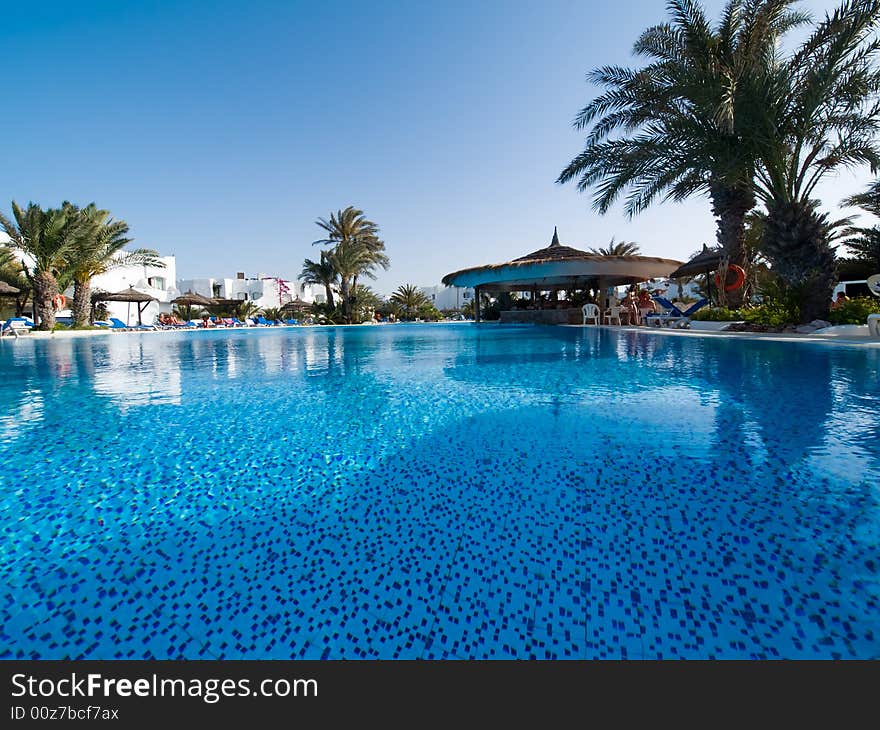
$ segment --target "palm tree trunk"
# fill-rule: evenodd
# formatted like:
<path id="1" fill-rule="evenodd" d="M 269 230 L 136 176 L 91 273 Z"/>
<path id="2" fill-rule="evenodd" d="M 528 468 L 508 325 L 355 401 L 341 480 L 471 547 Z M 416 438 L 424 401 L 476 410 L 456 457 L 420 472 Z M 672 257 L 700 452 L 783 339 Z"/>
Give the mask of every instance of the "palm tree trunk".
<path id="1" fill-rule="evenodd" d="M 719 306 L 740 307 L 748 293 L 745 286 L 737 290 L 726 292 L 723 285 L 727 278 L 727 265 L 736 264 L 745 270 L 748 278 L 751 257 L 745 248 L 745 217 L 755 207 L 756 201 L 755 196 L 750 187 L 740 187 L 714 183 L 709 187 L 713 213 L 717 220 L 716 238 L 727 259 L 719 270 L 719 275 L 722 285 L 718 291 Z"/>
<path id="2" fill-rule="evenodd" d="M 45 271 L 41 271 L 34 274 L 33 279 L 33 296 L 37 317 L 40 321 L 36 325 L 36 330 L 51 331 L 55 324 L 55 310 L 52 299 L 59 294 L 57 281 L 51 273 Z"/>
<path id="3" fill-rule="evenodd" d="M 348 277 L 341 277 L 340 286 L 340 295 L 342 299 L 343 312 L 346 323 L 351 324 L 350 297 L 350 283 Z"/>
<path id="4" fill-rule="evenodd" d="M 329 283 L 325 283 L 325 292 L 328 306 L 331 311 L 335 308 L 335 302 L 331 285 Z"/>
<path id="5" fill-rule="evenodd" d="M 74 320 L 74 327 L 84 327 L 91 324 L 90 279 L 74 281 L 74 291 L 72 307 L 71 307 Z"/>

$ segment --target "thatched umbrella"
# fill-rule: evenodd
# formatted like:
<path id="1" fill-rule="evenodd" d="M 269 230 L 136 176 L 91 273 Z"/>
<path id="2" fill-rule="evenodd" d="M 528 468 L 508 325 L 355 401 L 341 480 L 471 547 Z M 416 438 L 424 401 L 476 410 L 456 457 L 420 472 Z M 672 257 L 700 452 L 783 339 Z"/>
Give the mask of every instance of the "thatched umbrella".
<path id="1" fill-rule="evenodd" d="M 10 285 L 4 281 L 0 280 L 0 296 L 14 296 L 20 293 L 19 289 Z"/>
<path id="2" fill-rule="evenodd" d="M 171 301 L 171 303 L 180 306 L 186 307 L 186 318 L 189 319 L 192 313 L 191 310 L 192 307 L 205 307 L 210 306 L 215 303 L 213 300 L 190 290 L 180 295 Z"/>
<path id="3" fill-rule="evenodd" d="M 668 276 L 672 279 L 690 278 L 702 274 L 706 274 L 707 280 L 707 292 L 711 300 L 711 284 L 712 278 L 710 274 L 718 268 L 724 256 L 724 252 L 720 248 L 710 249 L 704 244 L 701 252 L 691 259 L 680 266 Z"/>
<path id="4" fill-rule="evenodd" d="M 297 297 L 297 298 L 285 303 L 281 308 L 281 312 L 302 312 L 311 308 L 311 304 Z"/>
<path id="5" fill-rule="evenodd" d="M 109 301 L 128 302 L 129 306 L 125 325 L 129 324 L 128 320 L 130 316 L 130 304 L 133 302 L 137 304 L 138 318 L 138 324 L 142 325 L 142 314 L 151 301 L 158 301 L 157 298 L 137 290 L 130 285 L 128 289 L 116 293 L 97 292 L 92 295 L 92 304 L 101 301 Z"/>
<path id="6" fill-rule="evenodd" d="M 187 291 L 171 301 L 172 304 L 188 306 L 209 306 L 214 303 L 212 299 L 191 291 Z"/>

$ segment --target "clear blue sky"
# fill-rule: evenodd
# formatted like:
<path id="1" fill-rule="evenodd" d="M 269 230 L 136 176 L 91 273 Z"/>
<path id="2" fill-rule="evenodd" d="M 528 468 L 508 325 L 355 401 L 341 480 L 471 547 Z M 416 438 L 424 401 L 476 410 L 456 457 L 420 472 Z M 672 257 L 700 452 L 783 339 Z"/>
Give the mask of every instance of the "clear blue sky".
<path id="1" fill-rule="evenodd" d="M 295 277 L 304 258 L 317 256 L 315 219 L 352 203 L 380 225 L 393 265 L 373 286 L 385 294 L 401 283 L 432 284 L 454 269 L 513 258 L 548 244 L 555 224 L 563 242 L 581 248 L 606 244 L 611 237 L 638 241 L 644 253 L 684 259 L 715 235 L 707 201 L 660 205 L 630 222 L 619 209 L 601 218 L 590 210 L 589 197 L 553 182 L 561 169 L 581 149 L 582 135 L 571 128 L 571 118 L 596 91 L 585 82 L 585 72 L 602 63 L 631 63 L 630 48 L 640 30 L 666 17 L 663 0 L 634 0 L 612 3 L 567 0 L 444 2 L 82 2 L 0 2 L 0 44 L 5 84 L 0 162 L 0 206 L 8 212 L 10 200 L 56 205 L 66 198 L 81 205 L 93 201 L 129 222 L 137 244 L 177 255 L 179 277 L 230 276 L 236 271 Z M 867 171 L 845 175 L 820 189 L 829 209 L 871 179 Z M 821 14 L 832 3 L 808 0 L 802 5 Z M 722 0 L 707 0 L 715 16 Z"/>

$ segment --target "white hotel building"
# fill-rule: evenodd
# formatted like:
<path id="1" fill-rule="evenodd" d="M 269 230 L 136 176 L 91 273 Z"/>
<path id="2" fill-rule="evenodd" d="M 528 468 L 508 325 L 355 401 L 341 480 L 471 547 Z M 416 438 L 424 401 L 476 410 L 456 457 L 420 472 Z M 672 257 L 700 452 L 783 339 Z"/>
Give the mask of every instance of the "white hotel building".
<path id="1" fill-rule="evenodd" d="M 203 278 L 183 279 L 177 282 L 177 287 L 180 292 L 193 292 L 209 298 L 215 298 L 244 301 L 252 301 L 261 308 L 276 308 L 296 298 L 311 303 L 324 301 L 325 295 L 323 287 L 302 284 L 296 280 L 270 276 L 260 272 L 256 277 L 246 277 L 244 272 L 237 272 L 235 278 Z"/>
<path id="2" fill-rule="evenodd" d="M 455 287 L 449 287 L 442 285 L 436 285 L 428 287 L 420 287 L 420 289 L 428 298 L 438 310 L 459 310 L 468 303 L 473 301 L 474 291 L 472 288 Z"/>

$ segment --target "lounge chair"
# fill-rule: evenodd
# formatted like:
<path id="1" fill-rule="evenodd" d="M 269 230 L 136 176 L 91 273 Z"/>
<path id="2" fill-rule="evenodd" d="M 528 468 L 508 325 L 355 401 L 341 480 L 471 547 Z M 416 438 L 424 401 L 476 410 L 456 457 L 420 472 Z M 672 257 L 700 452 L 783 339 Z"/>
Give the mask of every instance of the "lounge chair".
<path id="1" fill-rule="evenodd" d="M 596 304 L 588 303 L 582 306 L 583 325 L 587 325 L 587 320 L 592 319 L 594 324 L 599 325 L 600 323 L 600 312 L 599 308 Z"/>
<path id="2" fill-rule="evenodd" d="M 121 331 L 144 331 L 148 330 L 152 331 L 156 329 L 153 325 L 128 325 L 117 318 L 111 317 L 109 319 L 110 325 L 110 329 Z"/>
<path id="3" fill-rule="evenodd" d="M 677 305 L 662 297 L 656 295 L 651 298 L 663 307 L 665 311 L 661 313 L 648 314 L 645 319 L 647 325 L 660 326 L 672 326 L 680 328 L 685 327 L 690 323 L 691 316 L 710 302 L 704 298 L 699 300 L 683 311 Z"/>
<path id="4" fill-rule="evenodd" d="M 284 321 L 285 324 L 290 325 L 297 325 L 298 321 L 295 319 L 288 319 Z"/>
<path id="5" fill-rule="evenodd" d="M 5 321 L 0 328 L 0 336 L 10 335 L 17 338 L 22 334 L 27 334 L 35 326 L 32 321 L 24 317 L 13 317 Z"/>

